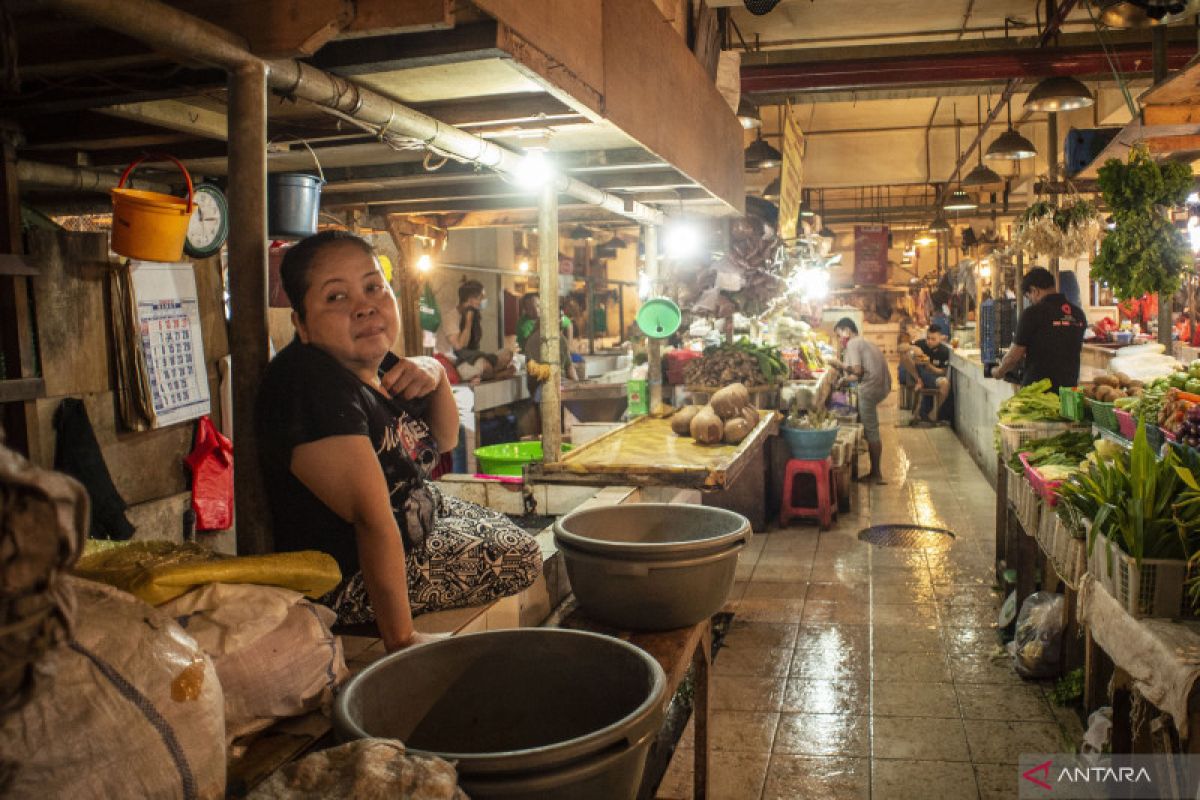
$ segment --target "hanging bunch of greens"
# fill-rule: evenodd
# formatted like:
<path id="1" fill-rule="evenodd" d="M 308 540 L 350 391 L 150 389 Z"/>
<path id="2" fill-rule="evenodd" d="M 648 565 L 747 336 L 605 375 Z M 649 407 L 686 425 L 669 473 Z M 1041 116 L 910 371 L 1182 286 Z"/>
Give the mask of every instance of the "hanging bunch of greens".
<path id="1" fill-rule="evenodd" d="M 1168 210 L 1185 202 L 1193 184 L 1190 166 L 1180 163 L 1157 164 L 1144 146 L 1138 145 L 1131 151 L 1128 164 L 1112 158 L 1099 170 L 1099 185 L 1105 201 L 1112 211 L 1115 227 L 1103 241 L 1100 253 L 1091 266 L 1092 278 L 1107 282 L 1119 300 L 1134 299 L 1146 294 L 1175 292 L 1180 285 L 1181 273 L 1190 256 L 1182 236 L 1169 219 Z"/>
<path id="2" fill-rule="evenodd" d="M 1090 253 L 1101 230 L 1100 216 L 1094 203 L 1081 198 L 1076 198 L 1060 207 L 1044 200 L 1036 201 L 1029 206 L 1018 220 L 1013 240 L 1018 247 L 1033 256 L 1064 257 L 1080 257 Z"/>

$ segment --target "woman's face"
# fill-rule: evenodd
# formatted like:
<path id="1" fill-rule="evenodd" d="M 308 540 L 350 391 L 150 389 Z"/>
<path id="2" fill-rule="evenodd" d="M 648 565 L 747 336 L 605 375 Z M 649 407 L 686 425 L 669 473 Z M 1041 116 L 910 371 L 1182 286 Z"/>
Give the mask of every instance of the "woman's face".
<path id="1" fill-rule="evenodd" d="M 305 319 L 301 320 L 294 313 L 293 320 L 301 340 L 324 350 L 350 369 L 363 368 L 374 371 L 398 336 L 399 324 L 396 300 L 377 259 L 352 243 L 338 243 L 324 247 L 315 258 L 310 274 L 310 284 L 304 299 Z"/>

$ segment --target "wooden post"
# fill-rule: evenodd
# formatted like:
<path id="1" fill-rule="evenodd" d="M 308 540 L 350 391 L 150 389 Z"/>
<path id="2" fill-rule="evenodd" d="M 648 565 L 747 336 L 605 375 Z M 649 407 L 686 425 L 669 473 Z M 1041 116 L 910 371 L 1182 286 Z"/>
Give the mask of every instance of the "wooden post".
<path id="1" fill-rule="evenodd" d="M 710 681 L 712 642 L 712 629 L 711 620 L 704 624 L 704 629 L 693 655 L 694 675 L 693 691 L 694 703 L 693 708 L 694 732 L 693 799 L 704 800 L 709 796 L 710 726 Z"/>
<path id="2" fill-rule="evenodd" d="M 663 404 L 662 368 L 661 363 L 661 340 L 648 337 L 648 387 L 649 409 L 652 413 Z M 645 270 L 650 283 L 652 296 L 660 294 L 661 288 L 659 269 L 658 236 L 657 226 L 647 225 L 643 229 L 645 256 Z"/>
<path id="3" fill-rule="evenodd" d="M 266 177 L 267 78 L 265 65 L 254 62 L 229 74 L 229 201 L 232 224 L 228 244 L 231 305 L 230 339 L 232 362 L 234 439 L 236 443 L 235 495 L 237 550 L 240 555 L 269 553 L 274 550 L 269 511 L 258 465 L 258 447 L 254 424 L 255 398 L 269 355 Z"/>
<path id="4" fill-rule="evenodd" d="M 1157 86 L 1167 78 L 1167 33 L 1166 26 L 1159 25 L 1152 28 L 1152 72 L 1154 85 Z M 1158 342 L 1165 346 L 1167 355 L 1173 355 L 1173 317 L 1172 310 L 1174 295 L 1160 291 L 1158 299 Z"/>
<path id="5" fill-rule="evenodd" d="M 1047 152 L 1049 172 L 1049 182 L 1053 183 L 1057 180 L 1059 154 L 1058 133 L 1058 112 L 1050 112 L 1047 116 L 1047 131 L 1048 141 Z M 1057 290 L 1060 271 L 1060 259 L 1057 255 L 1049 259 L 1050 270 L 1054 277 Z M 1056 208 L 1060 202 L 1056 194 L 1053 201 Z"/>
<path id="6" fill-rule="evenodd" d="M 35 378 L 37 361 L 32 338 L 33 327 L 32 310 L 29 305 L 29 277 L 17 275 L 0 275 L 0 346 L 4 363 L 3 381 Z M 0 254 L 20 255 L 24 252 L 19 205 L 16 149 L 8 133 L 1 133 L 0 138 Z M 33 401 L 25 400 L 1 404 L 0 440 L 9 448 L 31 457 L 31 440 L 35 439 L 36 414 Z"/>
<path id="7" fill-rule="evenodd" d="M 561 458 L 562 427 L 560 405 L 561 357 L 561 333 L 558 288 L 559 281 L 558 264 L 558 194 L 555 182 L 551 179 L 540 190 L 538 209 L 539 289 L 540 326 L 542 341 L 541 360 L 549 366 L 551 376 L 542 386 L 541 408 L 543 455 L 543 463 L 557 463 Z"/>

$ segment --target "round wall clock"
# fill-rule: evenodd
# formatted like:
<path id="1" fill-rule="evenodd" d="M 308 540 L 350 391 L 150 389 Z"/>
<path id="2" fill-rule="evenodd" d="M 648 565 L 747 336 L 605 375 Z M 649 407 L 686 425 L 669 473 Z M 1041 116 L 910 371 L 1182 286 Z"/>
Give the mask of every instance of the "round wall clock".
<path id="1" fill-rule="evenodd" d="M 207 257 L 219 252 L 227 237 L 229 230 L 229 211 L 227 201 L 220 189 L 209 183 L 201 183 L 194 188 L 193 194 L 194 210 L 188 226 L 184 249 L 188 255 L 197 258 Z"/>

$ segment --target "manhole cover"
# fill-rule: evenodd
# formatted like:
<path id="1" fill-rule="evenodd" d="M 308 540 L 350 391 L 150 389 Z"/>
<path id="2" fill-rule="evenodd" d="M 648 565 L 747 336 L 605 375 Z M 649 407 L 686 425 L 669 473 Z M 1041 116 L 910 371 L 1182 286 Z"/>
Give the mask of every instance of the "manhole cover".
<path id="1" fill-rule="evenodd" d="M 861 530 L 858 535 L 859 540 L 878 546 L 925 549 L 946 549 L 953 543 L 954 533 L 948 529 L 914 525 L 876 525 Z"/>

